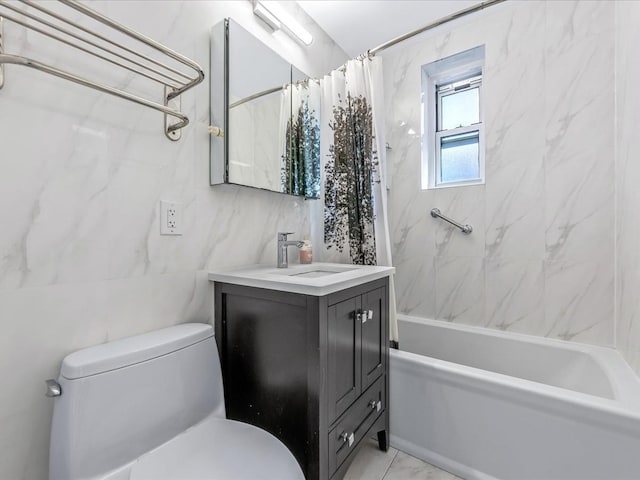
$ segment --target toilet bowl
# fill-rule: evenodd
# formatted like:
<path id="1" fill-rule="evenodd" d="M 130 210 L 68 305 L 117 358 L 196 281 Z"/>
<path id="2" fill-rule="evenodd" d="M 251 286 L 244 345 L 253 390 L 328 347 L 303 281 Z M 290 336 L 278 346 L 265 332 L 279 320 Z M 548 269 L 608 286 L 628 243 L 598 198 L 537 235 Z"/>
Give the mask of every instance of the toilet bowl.
<path id="1" fill-rule="evenodd" d="M 226 419 L 221 371 L 212 326 L 203 324 L 185 324 L 96 346 L 70 354 L 63 360 L 58 381 L 62 394 L 55 399 L 50 448 L 50 480 L 214 480 L 304 480 L 302 470 L 289 450 L 271 434 L 254 426 Z"/>

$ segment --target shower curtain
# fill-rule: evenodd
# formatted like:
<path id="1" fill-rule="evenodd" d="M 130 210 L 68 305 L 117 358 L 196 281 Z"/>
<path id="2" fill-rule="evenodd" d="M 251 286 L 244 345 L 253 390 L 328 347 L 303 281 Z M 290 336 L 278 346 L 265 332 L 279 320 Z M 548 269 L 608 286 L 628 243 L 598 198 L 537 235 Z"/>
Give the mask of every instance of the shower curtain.
<path id="1" fill-rule="evenodd" d="M 352 263 L 391 266 L 392 261 L 387 209 L 386 162 L 382 59 L 365 57 L 348 61 L 341 69 L 334 71 L 321 80 L 321 154 L 322 162 L 324 218 L 324 240 L 327 247 L 348 253 Z M 390 326 L 390 338 L 396 343 L 398 339 L 394 282 L 391 275 L 389 298 Z"/>

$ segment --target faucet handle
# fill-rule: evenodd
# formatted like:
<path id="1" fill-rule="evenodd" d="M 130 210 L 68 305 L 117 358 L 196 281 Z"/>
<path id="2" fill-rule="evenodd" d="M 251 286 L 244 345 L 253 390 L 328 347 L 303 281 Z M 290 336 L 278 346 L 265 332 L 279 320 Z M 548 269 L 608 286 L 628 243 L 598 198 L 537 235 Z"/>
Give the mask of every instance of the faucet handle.
<path id="1" fill-rule="evenodd" d="M 287 236 L 290 235 L 294 234 L 296 232 L 278 232 L 278 239 L 281 240 L 287 240 Z"/>

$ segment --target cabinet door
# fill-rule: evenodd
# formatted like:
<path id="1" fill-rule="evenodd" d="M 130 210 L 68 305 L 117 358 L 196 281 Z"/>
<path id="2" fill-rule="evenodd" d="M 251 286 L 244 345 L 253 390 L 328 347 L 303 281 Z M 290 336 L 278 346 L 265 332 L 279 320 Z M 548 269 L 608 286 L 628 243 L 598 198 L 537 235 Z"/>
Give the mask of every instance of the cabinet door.
<path id="1" fill-rule="evenodd" d="M 388 335 L 387 330 L 387 297 L 385 288 L 379 288 L 366 293 L 362 297 L 362 309 L 361 322 L 362 336 L 361 355 L 362 391 L 366 390 L 378 378 L 386 371 L 386 340 Z"/>
<path id="2" fill-rule="evenodd" d="M 361 335 L 361 323 L 357 314 L 360 310 L 361 298 L 357 296 L 332 305 L 328 309 L 328 395 L 329 403 L 328 407 L 329 423 L 331 423 L 341 415 L 357 398 L 362 390 L 361 385 L 361 357 L 360 353 Z"/>

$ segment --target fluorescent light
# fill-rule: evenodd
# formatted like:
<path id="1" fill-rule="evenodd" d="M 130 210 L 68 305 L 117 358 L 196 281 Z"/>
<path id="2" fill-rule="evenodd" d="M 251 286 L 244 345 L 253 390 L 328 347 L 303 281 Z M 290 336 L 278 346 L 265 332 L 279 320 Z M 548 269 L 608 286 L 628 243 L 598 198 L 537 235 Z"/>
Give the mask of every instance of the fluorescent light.
<path id="1" fill-rule="evenodd" d="M 308 46 L 312 43 L 313 39 L 312 35 L 276 1 L 254 1 L 254 13 L 275 30 L 279 29 L 281 24 L 289 35 Z M 277 23 L 278 27 L 274 27 Z"/>
<path id="2" fill-rule="evenodd" d="M 254 2 L 254 14 L 264 21 L 271 29 L 275 31 L 280 29 L 281 25 L 277 18 L 259 2 Z"/>

